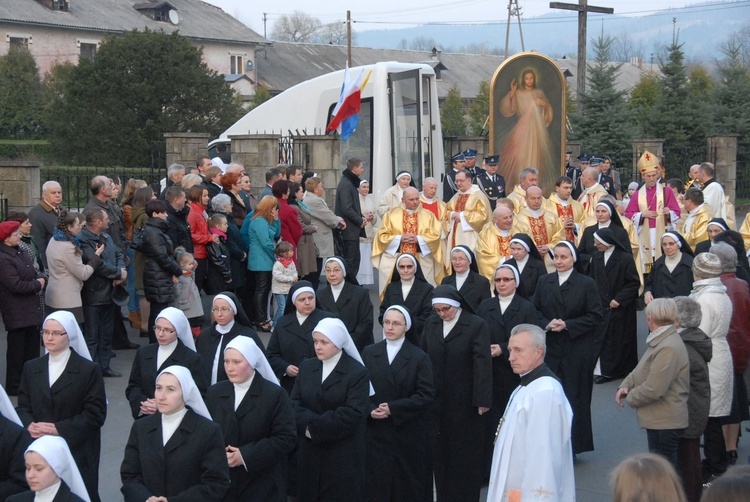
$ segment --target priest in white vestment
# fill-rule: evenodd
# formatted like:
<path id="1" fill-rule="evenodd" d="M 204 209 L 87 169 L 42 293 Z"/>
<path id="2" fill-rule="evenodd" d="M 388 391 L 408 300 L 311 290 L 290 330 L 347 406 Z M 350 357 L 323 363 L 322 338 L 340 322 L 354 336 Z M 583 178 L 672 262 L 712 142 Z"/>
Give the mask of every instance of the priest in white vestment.
<path id="1" fill-rule="evenodd" d="M 571 436 L 571 429 L 573 413 L 559 381 L 555 375 L 544 363 L 546 347 L 544 331 L 534 324 L 520 324 L 512 330 L 508 345 L 509 359 L 513 371 L 521 376 L 520 384 L 511 396 L 499 426 L 494 449 L 487 500 L 493 502 L 544 500 L 550 502 L 574 502 L 576 497 Z"/>

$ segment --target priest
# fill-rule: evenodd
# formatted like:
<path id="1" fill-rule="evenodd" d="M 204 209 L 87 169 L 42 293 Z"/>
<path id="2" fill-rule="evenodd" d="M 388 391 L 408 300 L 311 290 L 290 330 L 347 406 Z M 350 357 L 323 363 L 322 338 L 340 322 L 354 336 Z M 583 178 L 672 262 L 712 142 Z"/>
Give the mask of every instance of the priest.
<path id="1" fill-rule="evenodd" d="M 515 185 L 512 192 L 506 197 L 514 203 L 514 212 L 517 213 L 526 205 L 526 190 L 532 186 L 538 186 L 538 181 L 539 171 L 535 168 L 531 167 L 527 167 L 520 172 L 519 177 L 519 184 Z"/>
<path id="2" fill-rule="evenodd" d="M 583 222 L 585 218 L 585 213 L 581 204 L 576 200 L 571 197 L 573 189 L 573 180 L 567 176 L 561 176 L 556 181 L 555 190 L 543 203 L 543 207 L 549 211 L 556 214 L 563 223 L 565 230 L 565 239 L 575 243 L 581 230 L 580 226 Z"/>
<path id="3" fill-rule="evenodd" d="M 599 172 L 596 168 L 590 167 L 584 170 L 581 178 L 584 189 L 583 193 L 580 195 L 578 201 L 582 204 L 586 217 L 594 216 L 594 209 L 601 196 L 609 195 L 608 194 L 604 187 L 598 182 Z"/>
<path id="4" fill-rule="evenodd" d="M 484 192 L 472 183 L 472 179 L 466 171 L 459 171 L 455 176 L 455 181 L 459 191 L 448 202 L 446 214 L 449 224 L 448 245 L 450 249 L 459 245 L 466 245 L 471 249 L 475 249 L 479 233 L 482 229 L 491 219 L 490 204 Z M 444 257 L 446 269 L 450 263 L 450 257 Z"/>
<path id="5" fill-rule="evenodd" d="M 514 214 L 510 207 L 512 203 L 507 199 L 500 199 L 492 215 L 492 221 L 485 226 L 480 233 L 476 248 L 476 255 L 479 273 L 490 281 L 494 281 L 494 271 L 500 263 L 511 258 L 511 240 L 515 233 L 530 233 L 529 228 L 516 225 Z"/>
<path id="6" fill-rule="evenodd" d="M 406 253 L 416 256 L 428 282 L 434 286 L 438 277 L 442 278 L 443 269 L 441 243 L 441 227 L 434 214 L 421 207 L 419 193 L 416 188 L 409 187 L 404 190 L 401 205 L 385 213 L 373 241 L 372 262 L 379 272 L 379 292 L 382 297 L 394 268 L 396 258 L 399 254 Z"/>
<path id="7" fill-rule="evenodd" d="M 544 259 L 549 273 L 554 271 L 554 264 L 550 252 L 555 244 L 565 239 L 565 229 L 557 214 L 543 208 L 543 193 L 540 187 L 533 186 L 526 189 L 526 206 L 518 212 L 517 217 L 519 225 L 530 229 L 530 234 L 540 254 Z"/>
<path id="8" fill-rule="evenodd" d="M 706 234 L 709 221 L 714 217 L 712 211 L 708 204 L 704 203 L 704 194 L 700 189 L 694 188 L 685 192 L 683 200 L 684 209 L 689 213 L 679 229 L 679 233 L 683 236 L 690 247 L 695 251 L 698 244 L 703 241 Z"/>
<path id="9" fill-rule="evenodd" d="M 514 372 L 521 376 L 520 385 L 512 396 L 499 425 L 495 445 L 487 497 L 487 501 L 540 500 L 571 501 L 576 499 L 571 434 L 573 413 L 558 378 L 545 364 L 546 343 L 544 330 L 533 324 L 519 324 L 512 331 L 508 344 L 510 364 Z"/>
<path id="10" fill-rule="evenodd" d="M 442 200 L 437 196 L 438 184 L 437 180 L 433 177 L 426 177 L 423 182 L 423 189 L 420 193 L 420 202 L 422 208 L 434 214 L 441 226 L 442 231 L 440 240 L 441 250 L 441 255 L 444 256 L 447 252 L 447 245 L 446 236 L 448 235 L 449 227 L 448 216 L 446 215 L 447 207 L 447 203 Z M 442 274 L 436 274 L 436 279 L 439 283 L 443 276 Z"/>

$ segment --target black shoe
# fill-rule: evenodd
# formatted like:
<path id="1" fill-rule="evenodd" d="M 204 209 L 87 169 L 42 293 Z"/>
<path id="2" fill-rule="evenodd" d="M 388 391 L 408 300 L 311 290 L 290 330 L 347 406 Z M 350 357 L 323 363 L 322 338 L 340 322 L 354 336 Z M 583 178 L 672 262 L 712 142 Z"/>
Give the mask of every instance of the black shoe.
<path id="1" fill-rule="evenodd" d="M 103 377 L 112 378 L 122 377 L 122 374 L 113 370 L 111 368 L 103 370 L 102 375 Z"/>
<path id="2" fill-rule="evenodd" d="M 615 379 L 610 377 L 604 376 L 596 376 L 594 380 L 595 384 L 602 384 L 607 383 L 614 380 Z"/>
<path id="3" fill-rule="evenodd" d="M 118 346 L 112 348 L 115 350 L 131 350 L 138 349 L 141 345 L 128 341 L 128 343 L 121 346 Z"/>

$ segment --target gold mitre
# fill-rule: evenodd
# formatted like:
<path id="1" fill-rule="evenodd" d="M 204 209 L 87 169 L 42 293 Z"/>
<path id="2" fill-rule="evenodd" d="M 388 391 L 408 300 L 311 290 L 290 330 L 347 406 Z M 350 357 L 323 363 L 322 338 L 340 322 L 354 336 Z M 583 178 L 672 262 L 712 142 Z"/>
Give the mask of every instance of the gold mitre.
<path id="1" fill-rule="evenodd" d="M 648 151 L 645 151 L 638 161 L 637 166 L 641 174 L 660 171 L 659 158 Z"/>

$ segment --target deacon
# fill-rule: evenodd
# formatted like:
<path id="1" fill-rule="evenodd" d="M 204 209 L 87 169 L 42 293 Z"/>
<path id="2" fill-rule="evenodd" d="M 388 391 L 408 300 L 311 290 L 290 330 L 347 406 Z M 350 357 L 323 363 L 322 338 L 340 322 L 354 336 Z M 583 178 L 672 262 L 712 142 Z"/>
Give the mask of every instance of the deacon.
<path id="1" fill-rule="evenodd" d="M 625 216 L 631 220 L 638 231 L 640 246 L 642 271 L 647 274 L 651 269 L 655 260 L 661 256 L 660 240 L 666 231 L 672 230 L 672 222 L 676 222 L 680 216 L 680 211 L 678 203 L 672 191 L 663 187 L 658 181 L 661 170 L 658 158 L 646 150 L 639 160 L 637 166 L 645 182 L 643 186 L 633 194 L 626 210 Z"/>
<path id="2" fill-rule="evenodd" d="M 397 256 L 404 253 L 411 254 L 417 257 L 426 279 L 431 285 L 436 286 L 436 277 L 442 274 L 441 226 L 433 214 L 420 206 L 419 192 L 413 187 L 408 187 L 404 191 L 401 205 L 385 213 L 373 241 L 372 262 L 379 272 L 379 291 L 381 298 L 393 272 Z"/>
<path id="3" fill-rule="evenodd" d="M 493 280 L 494 271 L 500 263 L 511 258 L 511 241 L 515 233 L 531 233 L 527 227 L 519 227 L 514 220 L 514 214 L 510 207 L 512 203 L 507 199 L 501 199 L 492 215 L 492 221 L 485 226 L 480 233 L 476 247 L 476 251 L 479 273 L 489 280 Z"/>
<path id="4" fill-rule="evenodd" d="M 538 500 L 571 501 L 576 499 L 571 434 L 573 412 L 557 377 L 544 363 L 546 351 L 546 336 L 542 329 L 532 324 L 519 324 L 512 331 L 508 346 L 510 363 L 514 373 L 521 376 L 520 385 L 514 393 L 501 420 L 495 445 L 487 501 L 515 501 Z"/>
<path id="5" fill-rule="evenodd" d="M 544 200 L 543 207 L 558 216 L 562 222 L 565 230 L 565 239 L 575 243 L 580 231 L 580 224 L 585 220 L 585 214 L 582 205 L 576 200 L 571 197 L 573 190 L 573 181 L 567 176 L 561 176 L 556 181 L 555 192 L 550 194 L 549 198 Z"/>
<path id="6" fill-rule="evenodd" d="M 708 223 L 713 217 L 712 210 L 708 205 L 704 203 L 704 194 L 700 189 L 694 188 L 684 193 L 683 204 L 685 209 L 688 213 L 686 218 L 682 225 L 678 230 L 690 247 L 695 251 L 697 244 L 704 240 L 707 230 Z"/>
<path id="7" fill-rule="evenodd" d="M 526 191 L 526 207 L 517 214 L 517 218 L 519 225 L 530 229 L 530 235 L 536 245 L 540 255 L 544 258 L 549 272 L 554 271 L 554 264 L 550 255 L 551 248 L 559 241 L 565 240 L 565 229 L 561 221 L 556 214 L 549 211 L 543 208 L 543 192 L 538 186 L 531 186 Z"/>
<path id="8" fill-rule="evenodd" d="M 452 248 L 459 245 L 466 245 L 471 249 L 475 249 L 479 232 L 491 219 L 490 204 L 483 192 L 477 186 L 472 184 L 469 174 L 463 170 L 455 174 L 455 182 L 459 191 L 448 201 L 446 215 L 449 222 L 448 247 Z M 451 257 L 444 257 L 446 261 L 446 269 L 449 264 Z"/>
<path id="9" fill-rule="evenodd" d="M 462 151 L 451 158 L 452 168 L 449 172 L 445 173 L 443 184 L 443 201 L 447 203 L 458 190 L 455 180 L 456 174 L 461 171 L 465 171 L 466 160 Z"/>
<path id="10" fill-rule="evenodd" d="M 594 209 L 596 204 L 601 196 L 607 195 L 607 191 L 598 183 L 599 172 L 596 168 L 590 167 L 583 171 L 582 178 L 581 177 L 584 190 L 578 200 L 583 206 L 586 217 L 594 216 Z"/>
<path id="11" fill-rule="evenodd" d="M 501 175 L 497 174 L 499 159 L 499 154 L 493 156 L 485 157 L 483 163 L 484 171 L 474 178 L 474 182 L 485 194 L 489 200 L 491 209 L 494 211 L 497 200 L 505 197 L 505 180 Z"/>
<path id="12" fill-rule="evenodd" d="M 470 174 L 472 178 L 476 179 L 475 178 L 483 173 L 484 171 L 483 167 L 476 166 L 477 155 L 477 151 L 472 149 L 468 149 L 463 152 L 466 161 L 465 168 Z"/>
<path id="13" fill-rule="evenodd" d="M 511 193 L 506 197 L 514 203 L 514 212 L 517 214 L 526 204 L 526 190 L 532 186 L 538 186 L 538 179 L 539 171 L 532 167 L 527 167 L 520 172 L 519 177 L 519 184 L 516 185 Z"/>

